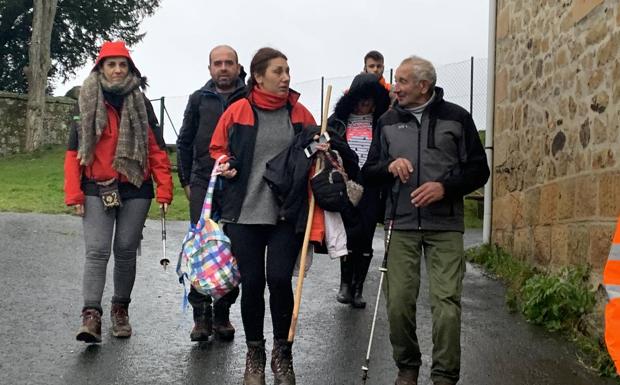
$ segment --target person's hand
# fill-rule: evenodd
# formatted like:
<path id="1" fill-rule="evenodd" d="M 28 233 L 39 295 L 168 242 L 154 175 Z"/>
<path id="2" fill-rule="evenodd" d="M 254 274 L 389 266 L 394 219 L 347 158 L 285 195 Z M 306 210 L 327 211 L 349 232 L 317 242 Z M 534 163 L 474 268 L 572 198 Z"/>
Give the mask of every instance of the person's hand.
<path id="1" fill-rule="evenodd" d="M 411 198 L 411 203 L 416 207 L 425 207 L 432 203 L 443 199 L 445 194 L 445 190 L 442 184 L 438 182 L 426 182 L 412 192 L 410 196 Z"/>
<path id="2" fill-rule="evenodd" d="M 318 141 L 320 137 L 319 135 L 315 135 L 313 138 L 317 143 L 316 147 L 317 151 L 321 151 L 325 152 L 329 151 L 330 147 L 330 146 L 329 142 L 320 143 Z"/>
<path id="3" fill-rule="evenodd" d="M 330 144 L 328 143 L 320 143 L 316 145 L 316 146 L 317 151 L 328 152 L 330 148 Z"/>
<path id="4" fill-rule="evenodd" d="M 168 203 L 160 203 L 159 205 L 160 209 L 163 209 L 164 213 L 167 213 L 169 205 Z"/>
<path id="5" fill-rule="evenodd" d="M 406 183 L 410 176 L 414 170 L 413 166 L 409 160 L 405 158 L 398 158 L 390 163 L 388 167 L 388 171 L 396 178 L 400 179 L 402 183 Z"/>
<path id="6" fill-rule="evenodd" d="M 219 174 L 228 179 L 235 177 L 237 174 L 237 170 L 233 168 L 231 170 L 230 166 L 230 162 L 226 162 L 218 165 L 218 170 Z"/>
<path id="7" fill-rule="evenodd" d="M 77 205 L 73 205 L 75 211 L 75 215 L 82 217 L 83 217 L 85 212 L 83 204 L 75 204 Z"/>
<path id="8" fill-rule="evenodd" d="M 191 190 L 189 185 L 187 185 L 183 187 L 186 198 L 189 200 L 191 195 Z"/>

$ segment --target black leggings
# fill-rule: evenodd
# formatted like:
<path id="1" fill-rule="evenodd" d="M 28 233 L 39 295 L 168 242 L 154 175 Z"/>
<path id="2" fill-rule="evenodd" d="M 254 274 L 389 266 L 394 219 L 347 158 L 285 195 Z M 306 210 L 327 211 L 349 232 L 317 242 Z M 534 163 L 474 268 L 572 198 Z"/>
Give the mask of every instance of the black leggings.
<path id="1" fill-rule="evenodd" d="M 227 235 L 231 238 L 232 251 L 237 260 L 241 275 L 241 313 L 247 341 L 263 341 L 265 304 L 264 295 L 265 284 L 269 287 L 269 301 L 275 339 L 287 339 L 290 325 L 294 303 L 292 287 L 292 275 L 297 257 L 303 241 L 303 234 L 295 234 L 293 225 L 288 223 L 280 222 L 275 225 L 248 225 L 227 223 L 225 228 Z"/>

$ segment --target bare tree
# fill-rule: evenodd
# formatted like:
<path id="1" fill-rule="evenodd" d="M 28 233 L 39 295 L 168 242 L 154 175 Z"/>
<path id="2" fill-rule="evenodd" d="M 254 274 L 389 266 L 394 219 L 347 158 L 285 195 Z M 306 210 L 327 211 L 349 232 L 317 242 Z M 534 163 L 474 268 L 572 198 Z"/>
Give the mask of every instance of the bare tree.
<path id="1" fill-rule="evenodd" d="M 48 75 L 51 66 L 50 49 L 52 30 L 58 0 L 34 0 L 33 4 L 34 8 L 31 43 L 29 49 L 29 66 L 24 69 L 28 82 L 28 98 L 26 118 L 26 142 L 25 147 L 26 151 L 33 151 L 40 147 L 42 140 L 46 101 L 46 94 Z"/>

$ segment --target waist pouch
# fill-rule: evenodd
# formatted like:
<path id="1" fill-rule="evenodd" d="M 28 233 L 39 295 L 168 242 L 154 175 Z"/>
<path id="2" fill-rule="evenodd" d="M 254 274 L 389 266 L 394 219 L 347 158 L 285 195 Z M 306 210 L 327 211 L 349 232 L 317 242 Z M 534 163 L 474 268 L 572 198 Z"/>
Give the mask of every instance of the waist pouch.
<path id="1" fill-rule="evenodd" d="M 96 183 L 99 188 L 99 195 L 106 210 L 122 206 L 121 195 L 120 197 L 119 186 L 118 182 L 115 178 L 110 180 Z"/>

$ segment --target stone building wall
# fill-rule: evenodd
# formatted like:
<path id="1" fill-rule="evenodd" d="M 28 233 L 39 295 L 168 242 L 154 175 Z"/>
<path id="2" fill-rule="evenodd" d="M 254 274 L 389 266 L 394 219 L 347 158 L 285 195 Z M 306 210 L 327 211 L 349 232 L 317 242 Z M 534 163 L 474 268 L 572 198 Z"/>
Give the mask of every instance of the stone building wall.
<path id="1" fill-rule="evenodd" d="M 497 16 L 495 120 L 494 144 L 493 241 L 517 256 L 543 266 L 555 267 L 569 264 L 590 263 L 596 272 L 601 272 L 608 254 L 616 218 L 620 211 L 620 0 L 498 0 Z"/>
<path id="2" fill-rule="evenodd" d="M 0 157 L 24 151 L 25 141 L 25 120 L 27 100 L 27 96 L 4 92 L 0 92 Z M 47 101 L 45 123 L 43 138 L 43 144 L 66 144 L 68 136 L 68 129 L 72 120 L 73 112 L 76 101 L 74 99 L 63 97 L 48 97 Z"/>

